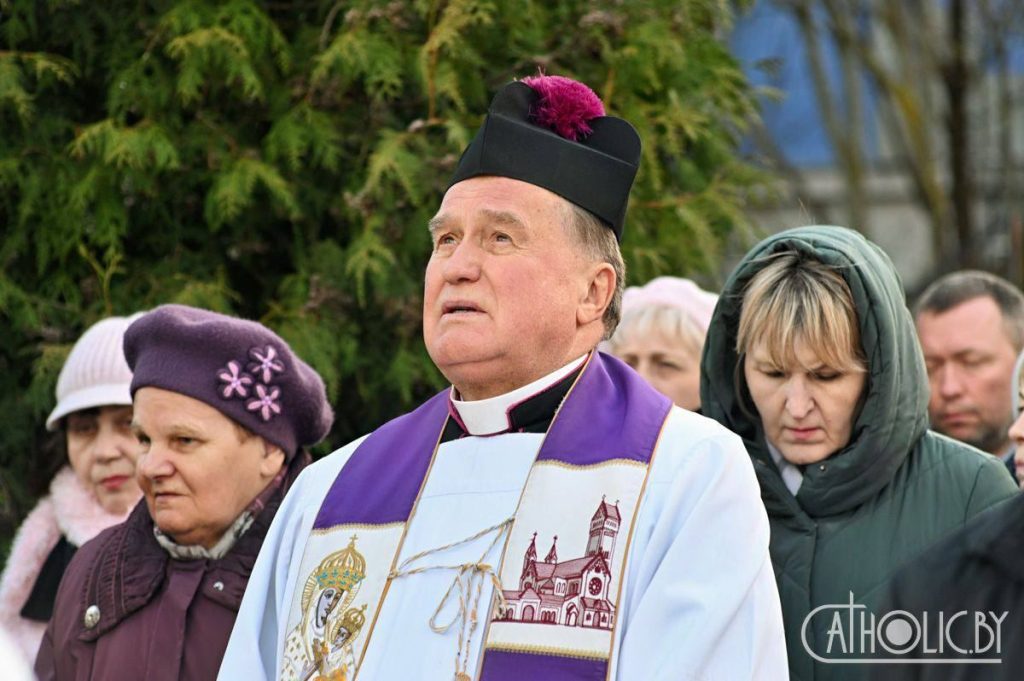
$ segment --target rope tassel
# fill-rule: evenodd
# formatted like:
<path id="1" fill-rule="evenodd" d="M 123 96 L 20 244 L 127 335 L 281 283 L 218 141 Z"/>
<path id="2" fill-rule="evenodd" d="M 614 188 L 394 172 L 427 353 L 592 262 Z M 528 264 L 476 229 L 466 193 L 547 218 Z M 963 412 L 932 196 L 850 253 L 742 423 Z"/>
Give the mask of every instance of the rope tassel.
<path id="1" fill-rule="evenodd" d="M 455 659 L 454 681 L 470 681 L 471 677 L 467 672 L 471 641 L 480 620 L 478 612 L 484 584 L 489 577 L 502 611 L 507 605 L 498 575 L 493 565 L 483 561 L 506 535 L 514 521 L 514 516 L 464 539 L 439 547 L 417 553 L 404 561 L 387 576 L 389 580 L 432 571 L 445 570 L 455 572 L 451 583 L 428 622 L 432 631 L 443 635 L 458 623 L 459 629 Z M 496 532 L 493 540 L 477 561 L 455 565 L 436 565 L 412 567 L 417 561 L 472 542 L 492 532 Z M 437 620 L 454 593 L 458 594 L 459 608 L 450 621 L 440 625 Z"/>

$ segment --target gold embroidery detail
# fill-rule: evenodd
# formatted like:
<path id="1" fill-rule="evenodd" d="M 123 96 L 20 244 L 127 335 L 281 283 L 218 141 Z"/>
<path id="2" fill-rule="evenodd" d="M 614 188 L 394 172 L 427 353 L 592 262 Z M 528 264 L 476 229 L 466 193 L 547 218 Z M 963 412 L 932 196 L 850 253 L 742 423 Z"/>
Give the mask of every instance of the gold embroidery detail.
<path id="1" fill-rule="evenodd" d="M 603 654 L 590 651 L 544 646 L 520 645 L 498 644 L 491 643 L 486 646 L 486 650 L 540 654 L 577 659 L 590 660 L 599 660 L 604 661 L 610 659 Z"/>
<path id="2" fill-rule="evenodd" d="M 599 463 L 581 465 L 564 462 L 559 460 L 547 459 L 535 462 L 533 466 L 537 468 L 544 467 L 550 467 L 561 468 L 569 470 L 594 470 L 602 468 L 624 466 L 642 469 L 648 468 L 647 464 L 630 459 L 622 458 L 617 458 L 613 459 L 609 459 Z"/>
<path id="3" fill-rule="evenodd" d="M 302 618 L 286 639 L 284 659 L 280 677 L 283 681 L 348 681 L 355 672 L 353 643 L 365 625 L 367 605 L 350 607 L 366 574 L 366 560 L 356 548 L 357 536 L 352 536 L 346 549 L 328 554 L 312 572 L 306 582 L 301 597 Z"/>
<path id="4" fill-rule="evenodd" d="M 374 531 L 385 530 L 395 528 L 404 528 L 405 522 L 391 522 L 393 523 L 373 524 L 339 524 L 324 528 L 316 528 L 311 530 L 310 534 L 320 536 L 343 530 L 354 531 Z"/>

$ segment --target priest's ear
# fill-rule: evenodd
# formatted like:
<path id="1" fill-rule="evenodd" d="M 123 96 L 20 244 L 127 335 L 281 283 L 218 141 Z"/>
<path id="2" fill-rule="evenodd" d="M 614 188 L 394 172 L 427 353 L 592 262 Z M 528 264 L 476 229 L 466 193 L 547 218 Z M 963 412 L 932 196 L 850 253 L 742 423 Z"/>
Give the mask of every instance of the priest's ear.
<path id="1" fill-rule="evenodd" d="M 588 264 L 586 281 L 587 287 L 577 307 L 577 325 L 581 328 L 597 322 L 602 323 L 605 312 L 611 303 L 617 286 L 617 275 L 612 264 L 605 262 L 597 262 Z"/>
<path id="2" fill-rule="evenodd" d="M 588 211 L 567 202 L 569 208 L 567 220 L 570 234 L 583 257 L 580 296 L 577 307 L 577 327 L 585 327 L 595 322 L 602 323 L 605 312 L 613 302 L 618 289 L 622 288 L 625 275 L 625 266 L 615 233 L 604 222 Z"/>

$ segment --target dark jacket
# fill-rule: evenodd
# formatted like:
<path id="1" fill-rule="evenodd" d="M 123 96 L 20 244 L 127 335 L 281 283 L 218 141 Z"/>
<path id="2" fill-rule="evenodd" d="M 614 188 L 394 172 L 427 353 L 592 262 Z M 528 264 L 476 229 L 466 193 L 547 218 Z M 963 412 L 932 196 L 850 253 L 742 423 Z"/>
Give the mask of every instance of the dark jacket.
<path id="1" fill-rule="evenodd" d="M 924 653 L 922 645 L 914 649 L 912 659 L 935 657 L 1001 660 L 994 664 L 900 664 L 875 666 L 872 678 L 878 681 L 1015 681 L 1024 677 L 1024 558 L 1024 494 L 979 515 L 962 529 L 936 545 L 899 571 L 892 581 L 885 607 L 888 611 L 903 609 L 912 614 L 922 624 L 927 613 L 927 634 L 930 650 L 936 651 L 940 640 L 943 644 L 943 653 Z M 949 642 L 962 650 L 975 650 L 977 654 L 958 655 Z M 975 613 L 980 613 L 988 628 L 978 627 Z M 940 612 L 946 623 L 953 619 L 952 625 L 940 624 Z M 968 613 L 956 618 L 958 612 Z"/>
<path id="2" fill-rule="evenodd" d="M 153 535 L 153 523 L 144 501 L 139 504 L 124 523 L 103 532 L 78 550 L 61 583 L 53 616 L 47 629 L 34 667 L 40 681 L 118 681 L 126 679 L 166 681 L 215 679 L 251 570 L 271 522 L 288 488 L 309 461 L 308 454 L 295 455 L 276 489 L 270 489 L 262 509 L 227 554 L 218 560 L 173 560 Z"/>
<path id="3" fill-rule="evenodd" d="M 1015 455 L 1015 449 L 1005 458 L 1003 460 L 1005 466 L 1010 474 L 1013 481 L 1019 485 L 1020 481 L 1017 477 L 1014 453 Z"/>
<path id="4" fill-rule="evenodd" d="M 812 227 L 790 230 L 763 241 L 744 258 L 727 283 L 712 320 L 702 363 L 701 396 L 704 413 L 742 436 L 754 463 L 771 526 L 771 553 L 782 601 L 791 677 L 795 681 L 864 677 L 870 665 L 818 663 L 807 651 L 802 640 L 804 619 L 818 606 L 849 603 L 851 596 L 870 611 L 877 607 L 888 579 L 898 567 L 984 509 L 1018 491 L 1000 461 L 977 450 L 927 430 L 928 380 L 921 352 L 899 278 L 886 254 L 855 232 L 839 228 Z M 764 256 L 782 250 L 798 250 L 838 268 L 852 291 L 868 368 L 864 398 L 847 446 L 820 463 L 807 467 L 796 497 L 788 491 L 766 447 L 762 426 L 745 384 L 735 347 L 743 290 L 749 281 L 765 264 Z M 806 632 L 808 647 L 824 658 L 833 621 L 826 607 L 812 618 Z"/>

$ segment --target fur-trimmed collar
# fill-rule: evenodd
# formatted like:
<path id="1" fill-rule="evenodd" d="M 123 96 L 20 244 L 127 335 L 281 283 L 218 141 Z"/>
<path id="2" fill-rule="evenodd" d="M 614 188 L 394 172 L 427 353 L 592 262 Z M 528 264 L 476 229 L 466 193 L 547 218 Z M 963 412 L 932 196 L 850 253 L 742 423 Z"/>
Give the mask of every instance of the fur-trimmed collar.
<path id="1" fill-rule="evenodd" d="M 66 466 L 60 470 L 53 480 L 50 487 L 50 498 L 53 503 L 57 524 L 62 534 L 74 545 L 80 546 L 110 526 L 123 522 L 128 516 L 131 506 L 124 513 L 118 514 L 110 513 L 101 506 L 94 495 L 81 483 L 71 468 Z"/>
<path id="2" fill-rule="evenodd" d="M 71 468 L 66 466 L 59 471 L 51 482 L 49 494 L 41 499 L 19 528 L 0 579 L 0 628 L 6 629 L 28 660 L 33 660 L 46 625 L 20 617 L 20 612 L 31 594 L 45 561 L 62 535 L 78 547 L 109 527 L 123 522 L 128 513 L 119 515 L 107 513 L 92 494 L 79 480 Z"/>

